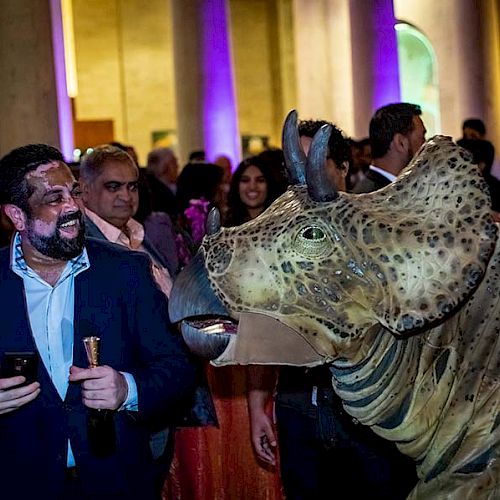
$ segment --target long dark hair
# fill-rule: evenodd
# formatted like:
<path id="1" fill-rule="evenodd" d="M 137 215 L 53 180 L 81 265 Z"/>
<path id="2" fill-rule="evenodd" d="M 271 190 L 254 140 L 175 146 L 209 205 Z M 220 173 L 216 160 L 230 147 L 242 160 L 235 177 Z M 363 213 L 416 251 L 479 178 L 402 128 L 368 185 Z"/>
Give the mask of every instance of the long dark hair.
<path id="1" fill-rule="evenodd" d="M 176 193 L 177 202 L 180 213 L 190 206 L 190 200 L 203 198 L 213 205 L 217 203 L 216 196 L 223 177 L 223 169 L 217 165 L 208 163 L 188 163 L 182 170 L 177 180 L 177 195 Z"/>
<path id="2" fill-rule="evenodd" d="M 239 192 L 239 187 L 241 179 L 245 171 L 252 165 L 256 167 L 260 170 L 266 181 L 267 185 L 267 195 L 264 204 L 264 209 L 268 207 L 283 191 L 278 184 L 268 164 L 262 160 L 259 156 L 254 156 L 248 158 L 240 163 L 233 174 L 228 195 L 228 210 L 225 225 L 230 226 L 239 225 L 251 219 L 247 207 L 242 201 Z"/>

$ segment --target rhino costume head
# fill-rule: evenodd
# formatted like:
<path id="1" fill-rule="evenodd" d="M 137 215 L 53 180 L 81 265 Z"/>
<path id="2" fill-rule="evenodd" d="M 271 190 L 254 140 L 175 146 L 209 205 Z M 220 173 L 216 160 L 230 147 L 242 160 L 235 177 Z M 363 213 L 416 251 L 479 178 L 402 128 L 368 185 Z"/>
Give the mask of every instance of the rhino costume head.
<path id="1" fill-rule="evenodd" d="M 500 330 L 499 275 L 500 267 L 496 226 L 491 217 L 488 189 L 470 155 L 446 137 L 437 136 L 428 141 L 394 183 L 376 192 L 359 195 L 338 193 L 329 186 L 324 169 L 329 130 L 327 125 L 316 134 L 307 159 L 299 144 L 295 111 L 289 114 L 284 127 L 284 150 L 292 186 L 259 217 L 241 226 L 221 229 L 216 212 L 209 217 L 208 232 L 197 256 L 175 282 L 170 305 L 171 320 L 181 321 L 184 337 L 195 353 L 211 357 L 213 364 L 285 364 L 308 366 L 331 363 L 334 387 L 350 414 L 382 436 L 395 441 L 402 451 L 415 459 L 420 480 L 411 495 L 415 498 L 500 498 L 499 335 Z M 230 328 L 212 329 L 212 319 L 224 316 L 239 321 L 237 334 Z"/>

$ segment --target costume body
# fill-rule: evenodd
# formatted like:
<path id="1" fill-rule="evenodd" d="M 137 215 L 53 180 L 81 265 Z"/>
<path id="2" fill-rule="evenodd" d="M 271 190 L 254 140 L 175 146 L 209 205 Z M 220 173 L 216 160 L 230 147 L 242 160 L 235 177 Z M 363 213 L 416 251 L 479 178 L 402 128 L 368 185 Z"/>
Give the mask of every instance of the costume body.
<path id="1" fill-rule="evenodd" d="M 279 442 L 282 480 L 289 500 L 328 498 L 324 492 L 330 489 L 332 474 L 349 487 L 351 498 L 365 497 L 385 499 L 404 499 L 418 481 L 414 463 L 396 449 L 395 445 L 384 440 L 368 428 L 355 422 L 343 409 L 341 399 L 333 392 L 331 371 L 325 366 L 308 369 L 284 366 L 280 368 L 276 399 L 276 414 Z M 354 188 L 356 193 L 372 192 L 390 184 L 391 178 L 370 166 L 365 178 Z"/>
<path id="2" fill-rule="evenodd" d="M 36 399 L 16 410 L 0 416 L 0 481 L 3 497 L 24 499 L 41 498 L 61 499 L 65 483 L 69 438 L 84 493 L 88 498 L 153 499 L 154 495 L 152 459 L 148 443 L 151 430 L 157 430 L 162 422 L 168 422 L 190 396 L 194 383 L 194 371 L 181 339 L 171 332 L 164 296 L 152 281 L 147 257 L 138 252 L 130 252 L 104 242 L 89 239 L 86 244 L 90 266 L 75 277 L 73 365 L 86 368 L 88 364 L 82 340 L 84 336 L 96 335 L 101 338 L 101 364 L 131 374 L 136 382 L 138 394 L 138 411 L 117 411 L 114 416 L 116 436 L 116 451 L 103 459 L 90 454 L 87 436 L 87 408 L 83 405 L 80 384 L 70 384 L 63 402 L 54 386 L 43 362 L 39 360 L 38 375 L 41 391 Z M 5 352 L 37 351 L 27 311 L 23 280 L 10 269 L 10 254 L 7 248 L 0 251 L 0 313 L 3 319 L 0 335 L 0 356 Z"/>

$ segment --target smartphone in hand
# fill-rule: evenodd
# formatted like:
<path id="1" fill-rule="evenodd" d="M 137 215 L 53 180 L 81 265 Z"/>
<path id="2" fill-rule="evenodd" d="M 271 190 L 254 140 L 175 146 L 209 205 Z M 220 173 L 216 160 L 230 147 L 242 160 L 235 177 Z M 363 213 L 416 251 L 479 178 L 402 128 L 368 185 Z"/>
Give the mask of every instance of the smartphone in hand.
<path id="1" fill-rule="evenodd" d="M 2 359 L 0 372 L 2 378 L 8 378 L 18 376 L 24 376 L 27 380 L 21 385 L 28 385 L 36 381 L 38 377 L 38 354 L 35 352 L 5 352 Z"/>

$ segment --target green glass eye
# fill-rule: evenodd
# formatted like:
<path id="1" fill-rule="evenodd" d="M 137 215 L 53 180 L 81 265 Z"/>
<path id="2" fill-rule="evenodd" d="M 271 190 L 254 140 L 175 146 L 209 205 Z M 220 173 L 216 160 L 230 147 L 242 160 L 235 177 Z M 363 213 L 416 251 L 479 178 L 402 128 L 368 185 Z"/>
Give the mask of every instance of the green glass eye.
<path id="1" fill-rule="evenodd" d="M 302 232 L 302 237 L 308 240 L 321 240 L 325 238 L 325 235 L 323 231 L 318 227 L 310 227 L 306 229 Z"/>

